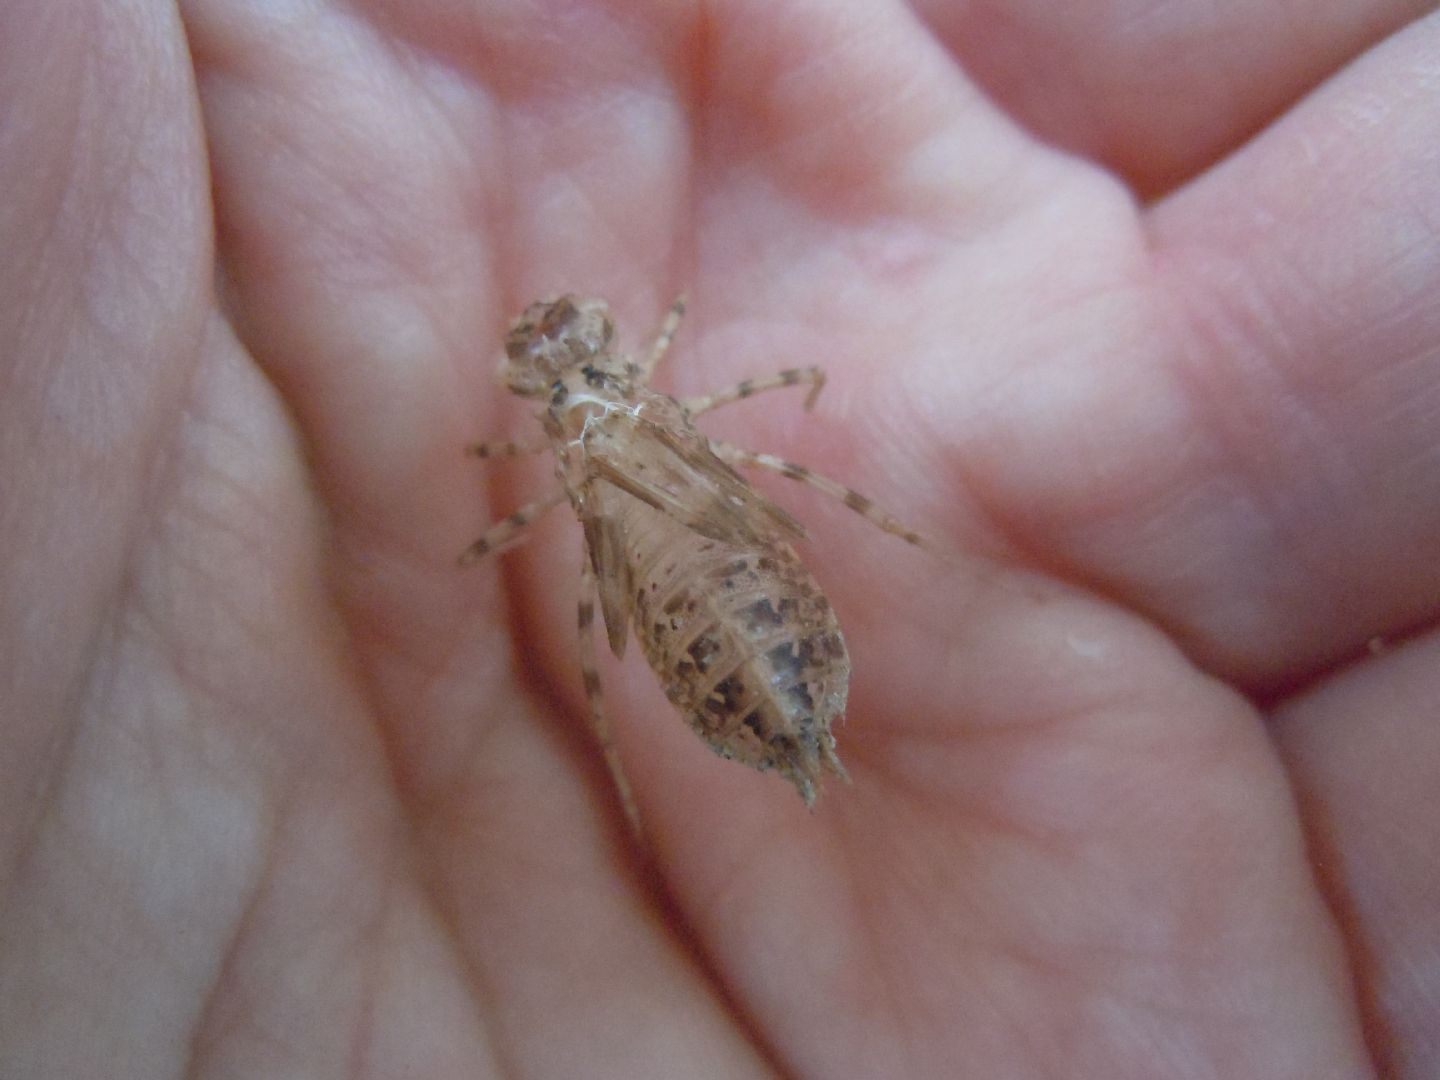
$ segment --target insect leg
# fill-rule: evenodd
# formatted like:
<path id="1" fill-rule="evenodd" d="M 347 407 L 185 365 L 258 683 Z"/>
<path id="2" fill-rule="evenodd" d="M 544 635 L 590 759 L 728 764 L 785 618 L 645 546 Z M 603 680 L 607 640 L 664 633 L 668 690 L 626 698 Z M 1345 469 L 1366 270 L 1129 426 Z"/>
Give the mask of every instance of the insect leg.
<path id="1" fill-rule="evenodd" d="M 566 498 L 564 489 L 557 489 L 546 497 L 524 505 L 504 518 L 493 524 L 471 545 L 461 555 L 459 560 L 462 565 L 470 565 L 514 539 L 521 531 Z"/>
<path id="2" fill-rule="evenodd" d="M 664 319 L 659 332 L 646 358 L 638 367 L 635 376 L 641 383 L 648 382 L 658 364 L 666 353 L 677 331 L 686 307 L 686 297 L 682 294 L 673 302 Z"/>
<path id="3" fill-rule="evenodd" d="M 930 545 L 924 537 L 875 504 L 871 499 L 831 479 L 802 466 L 769 454 L 752 451 L 717 440 L 711 440 L 711 444 L 717 455 L 733 465 L 761 467 L 777 472 L 786 477 L 803 483 L 840 501 L 878 527 L 915 545 L 925 547 Z"/>
<path id="4" fill-rule="evenodd" d="M 600 746 L 628 824 L 634 835 L 643 839 L 639 813 L 604 711 L 602 692 L 596 661 L 593 634 L 593 624 L 597 590 L 595 574 L 587 551 L 582 563 L 578 609 L 578 654 L 592 731 Z"/>
<path id="5" fill-rule="evenodd" d="M 811 385 L 803 406 L 807 411 L 812 407 L 825 383 L 825 374 L 817 366 L 808 368 L 788 369 L 766 378 L 745 380 L 722 391 L 680 400 L 681 404 L 692 417 L 764 391 L 806 383 Z"/>
<path id="6" fill-rule="evenodd" d="M 466 454 L 483 459 L 505 459 L 526 456 L 546 450 L 550 445 L 547 440 L 529 444 L 510 441 L 488 441 L 469 445 L 465 449 Z"/>

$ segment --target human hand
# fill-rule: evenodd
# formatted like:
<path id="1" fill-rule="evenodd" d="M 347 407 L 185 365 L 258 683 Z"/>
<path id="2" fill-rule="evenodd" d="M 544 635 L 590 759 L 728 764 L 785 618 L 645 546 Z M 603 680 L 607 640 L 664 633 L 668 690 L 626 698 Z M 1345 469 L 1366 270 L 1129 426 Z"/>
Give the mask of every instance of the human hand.
<path id="1" fill-rule="evenodd" d="M 1437 1068 L 1435 942 L 1439 491 L 1436 20 L 1401 2 L 1354 3 L 1299 35 L 1269 11 L 1168 6 L 1127 22 L 1118 5 L 922 11 L 881 3 L 256 5 L 210 0 L 132 2 L 11 9 L 5 17 L 3 341 L 4 751 L 0 755 L 0 1072 L 7 1077 L 215 1075 L 854 1076 L 1427 1076 Z M 927 559 L 806 492 L 766 486 L 812 527 L 805 554 L 840 612 L 856 668 L 840 751 L 854 778 L 807 812 L 782 782 L 714 759 L 685 728 L 638 662 L 604 671 L 611 711 L 654 845 L 652 873 L 633 853 L 587 732 L 574 655 L 574 528 L 558 519 L 504 561 L 460 572 L 454 556 L 542 473 L 482 471 L 460 448 L 530 421 L 492 382 L 501 331 L 525 302 L 563 289 L 609 298 L 635 346 L 682 287 L 692 306 L 660 384 L 687 393 L 814 362 L 831 380 L 813 415 L 777 394 L 706 419 L 709 430 L 825 469 L 966 553 L 957 567 Z M 1370 658 L 1366 641 L 1412 635 Z"/>

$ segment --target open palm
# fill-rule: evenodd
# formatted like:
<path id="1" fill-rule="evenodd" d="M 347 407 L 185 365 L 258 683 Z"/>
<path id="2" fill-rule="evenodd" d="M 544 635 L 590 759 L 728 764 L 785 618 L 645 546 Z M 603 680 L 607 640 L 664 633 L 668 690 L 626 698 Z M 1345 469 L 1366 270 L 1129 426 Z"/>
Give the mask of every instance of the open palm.
<path id="1" fill-rule="evenodd" d="M 1440 322 L 1438 20 L 1406 0 L 1356 0 L 1299 29 L 1264 5 L 1009 4 L 1003 18 L 981 6 L 820 0 L 712 3 L 181 3 L 8 4 L 0 41 L 3 625 L 0 778 L 0 1076 L 195 1076 L 1422 1077 L 1440 1067 L 1436 832 L 1440 685 Z M 546 477 L 544 467 L 476 465 L 461 448 L 533 423 L 492 379 L 504 324 L 530 300 L 566 290 L 608 298 L 637 348 L 681 289 L 692 311 L 657 381 L 686 394 L 813 362 L 831 378 L 813 415 L 782 392 L 717 413 L 711 431 L 810 464 L 869 494 L 959 553 L 931 559 L 783 479 L 764 486 L 811 525 L 806 554 L 844 622 L 857 670 L 839 748 L 853 776 L 807 812 L 788 785 L 710 756 L 633 658 L 602 673 L 653 851 L 636 855 L 586 729 L 573 643 L 577 531 L 558 513 L 518 552 L 462 572 L 455 555 Z"/>

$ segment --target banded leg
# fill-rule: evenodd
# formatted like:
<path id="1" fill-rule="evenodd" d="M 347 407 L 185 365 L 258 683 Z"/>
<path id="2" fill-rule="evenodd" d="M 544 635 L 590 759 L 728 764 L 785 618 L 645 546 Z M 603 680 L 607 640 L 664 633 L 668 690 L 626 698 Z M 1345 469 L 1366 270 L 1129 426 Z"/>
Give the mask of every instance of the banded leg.
<path id="1" fill-rule="evenodd" d="M 790 479 L 801 482 L 838 500 L 884 531 L 920 547 L 931 547 L 930 542 L 920 534 L 912 530 L 867 497 L 831 479 L 802 466 L 769 454 L 752 451 L 717 440 L 711 440 L 711 444 L 717 455 L 732 465 L 761 467 L 777 472 Z"/>
<path id="2" fill-rule="evenodd" d="M 811 385 L 803 404 L 804 409 L 811 410 L 825 383 L 825 375 L 818 366 L 785 370 L 766 378 L 745 380 L 731 387 L 719 392 L 682 399 L 681 404 L 693 417 L 764 391 L 806 383 Z"/>
<path id="3" fill-rule="evenodd" d="M 636 369 L 635 376 L 641 383 L 648 382 L 657 366 L 668 350 L 678 329 L 686 308 L 686 297 L 682 293 L 671 305 L 662 323 L 660 330 L 645 359 Z"/>
<path id="4" fill-rule="evenodd" d="M 578 630 L 578 653 L 591 728 L 601 750 L 629 827 L 634 835 L 643 842 L 643 832 L 637 807 L 604 711 L 602 692 L 596 661 L 593 633 L 593 626 L 597 589 L 594 571 L 588 553 L 582 560 L 577 626 Z"/>
<path id="5" fill-rule="evenodd" d="M 459 557 L 460 565 L 470 565 L 515 539 L 520 532 L 566 498 L 565 490 L 558 488 L 546 497 L 524 505 L 504 518 L 493 524 L 471 545 Z"/>
<path id="6" fill-rule="evenodd" d="M 548 440 L 531 443 L 523 443 L 511 441 L 487 441 L 468 445 L 465 449 L 465 454 L 482 459 L 493 460 L 507 459 L 525 456 L 541 452 L 549 448 Z"/>

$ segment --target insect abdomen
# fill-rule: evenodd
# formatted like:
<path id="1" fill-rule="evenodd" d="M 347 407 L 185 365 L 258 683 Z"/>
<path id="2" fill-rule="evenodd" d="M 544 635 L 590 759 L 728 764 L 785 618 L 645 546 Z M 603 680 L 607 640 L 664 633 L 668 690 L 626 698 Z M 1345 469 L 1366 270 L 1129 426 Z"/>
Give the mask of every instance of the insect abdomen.
<path id="1" fill-rule="evenodd" d="M 743 548 L 705 539 L 668 517 L 635 502 L 626 529 L 635 589 L 634 629 L 670 700 L 717 753 L 761 769 L 777 769 L 811 803 L 822 768 L 843 776 L 830 725 L 844 713 L 850 665 L 841 632 L 828 603 L 793 550 L 781 541 Z"/>

